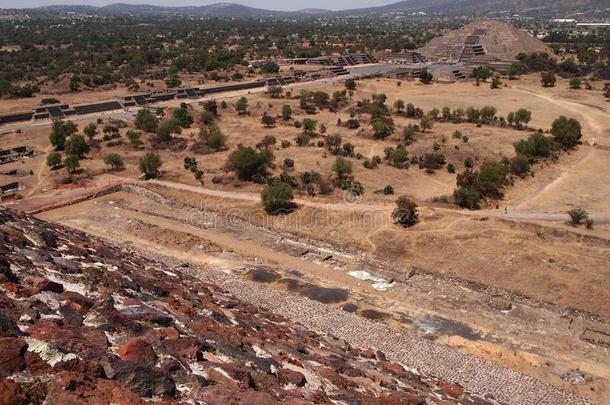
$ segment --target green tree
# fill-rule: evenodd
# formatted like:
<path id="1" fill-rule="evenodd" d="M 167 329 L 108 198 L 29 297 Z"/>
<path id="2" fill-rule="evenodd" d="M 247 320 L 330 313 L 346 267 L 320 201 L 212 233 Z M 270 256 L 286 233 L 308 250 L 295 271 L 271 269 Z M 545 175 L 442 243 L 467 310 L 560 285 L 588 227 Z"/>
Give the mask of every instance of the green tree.
<path id="1" fill-rule="evenodd" d="M 209 125 L 201 128 L 199 136 L 206 146 L 210 148 L 218 151 L 224 149 L 226 144 L 226 136 L 222 132 L 218 126 L 214 125 Z"/>
<path id="2" fill-rule="evenodd" d="M 159 121 L 155 115 L 151 111 L 147 109 L 140 109 L 137 113 L 135 120 L 135 127 L 146 132 L 156 132 L 158 127 Z"/>
<path id="3" fill-rule="evenodd" d="M 520 73 L 520 68 L 518 63 L 513 63 L 509 68 L 507 74 L 509 78 L 509 80 L 514 80 Z"/>
<path id="4" fill-rule="evenodd" d="M 551 153 L 551 145 L 549 140 L 544 134 L 540 132 L 536 132 L 528 137 L 528 139 L 522 140 L 515 144 L 515 149 L 518 154 L 528 157 L 529 159 L 533 159 L 537 157 L 548 157 Z"/>
<path id="5" fill-rule="evenodd" d="M 65 156 L 64 163 L 64 167 L 67 169 L 68 173 L 72 174 L 76 172 L 80 167 L 80 163 L 79 158 L 77 155 L 72 154 Z"/>
<path id="6" fill-rule="evenodd" d="M 400 196 L 396 201 L 396 209 L 393 211 L 392 216 L 394 222 L 399 224 L 405 227 L 411 227 L 415 225 L 419 220 L 418 207 L 416 203 L 406 196 Z"/>
<path id="7" fill-rule="evenodd" d="M 124 163 L 121 157 L 118 153 L 111 153 L 104 156 L 104 163 L 109 166 L 110 166 L 111 170 L 118 170 L 123 168 L 124 167 Z"/>
<path id="8" fill-rule="evenodd" d="M 83 136 L 79 134 L 74 134 L 65 142 L 65 150 L 67 155 L 76 155 L 80 160 L 90 152 L 90 147 Z"/>
<path id="9" fill-rule="evenodd" d="M 456 203 L 460 206 L 464 208 L 473 209 L 478 209 L 482 198 L 478 190 L 472 187 L 468 186 L 462 186 L 455 189 L 454 194 L 454 198 Z"/>
<path id="10" fill-rule="evenodd" d="M 163 121 L 158 127 L 156 137 L 157 140 L 163 142 L 168 142 L 172 140 L 172 134 L 179 134 L 182 130 L 180 125 L 173 119 L 169 119 Z"/>
<path id="11" fill-rule="evenodd" d="M 310 135 L 312 135 L 316 130 L 317 122 L 314 120 L 309 118 L 305 118 L 303 121 L 303 133 Z"/>
<path id="12" fill-rule="evenodd" d="M 401 114 L 404 110 L 405 108 L 405 104 L 403 100 L 401 99 L 397 99 L 394 104 L 394 108 L 397 114 Z"/>
<path id="13" fill-rule="evenodd" d="M 564 116 L 561 116 L 555 120 L 552 125 L 551 132 L 556 142 L 566 151 L 574 148 L 580 144 L 580 140 L 582 136 L 582 130 L 580 122 L 573 118 L 568 118 Z"/>
<path id="14" fill-rule="evenodd" d="M 424 68 L 421 72 L 419 78 L 422 83 L 426 84 L 430 84 L 433 80 L 433 75 L 428 70 Z"/>
<path id="15" fill-rule="evenodd" d="M 542 72 L 541 75 L 541 80 L 543 87 L 554 87 L 556 83 L 556 79 L 555 75 L 551 72 Z"/>
<path id="16" fill-rule="evenodd" d="M 60 166 L 62 162 L 62 158 L 60 153 L 56 152 L 52 152 L 47 155 L 47 157 L 46 162 L 48 167 L 52 168 L 50 169 L 55 169 L 59 167 Z"/>
<path id="17" fill-rule="evenodd" d="M 519 154 L 511 159 L 510 166 L 511 172 L 516 175 L 521 177 L 525 177 L 530 171 L 529 157 Z"/>
<path id="18" fill-rule="evenodd" d="M 292 117 L 293 111 L 290 105 L 283 105 L 281 115 L 282 113 L 282 119 L 285 121 L 289 121 Z"/>
<path id="19" fill-rule="evenodd" d="M 145 180 L 153 179 L 159 175 L 159 170 L 162 165 L 161 158 L 156 154 L 152 152 L 148 152 L 139 160 L 139 169 L 144 176 Z"/>
<path id="20" fill-rule="evenodd" d="M 501 163 L 495 160 L 486 160 L 481 166 L 479 172 L 479 180 L 483 190 L 484 194 L 489 195 L 495 198 L 498 198 L 502 196 L 501 189 L 506 181 L 506 169 Z"/>
<path id="21" fill-rule="evenodd" d="M 131 130 L 127 131 L 126 135 L 132 147 L 137 148 L 139 148 L 142 144 L 141 137 L 141 133 L 138 131 Z"/>
<path id="22" fill-rule="evenodd" d="M 76 133 L 77 129 L 76 124 L 71 121 L 54 120 L 52 124 L 51 132 L 49 136 L 50 141 L 55 150 L 62 150 L 64 149 L 67 138 Z"/>
<path id="23" fill-rule="evenodd" d="M 335 172 L 337 179 L 342 179 L 348 176 L 352 173 L 352 163 L 348 160 L 341 157 L 337 157 L 331 169 Z"/>
<path id="24" fill-rule="evenodd" d="M 235 103 L 235 108 L 239 115 L 242 115 L 247 113 L 248 105 L 248 101 L 246 97 L 242 97 Z"/>
<path id="25" fill-rule="evenodd" d="M 422 132 L 426 132 L 426 130 L 431 130 L 433 126 L 433 122 L 432 120 L 429 116 L 425 115 L 420 118 L 420 127 L 422 131 Z"/>
<path id="26" fill-rule="evenodd" d="M 514 112 L 513 119 L 514 125 L 518 128 L 522 128 L 523 124 L 528 124 L 531 120 L 532 112 L 524 108 L 521 108 Z"/>
<path id="27" fill-rule="evenodd" d="M 269 114 L 264 113 L 261 118 L 261 122 L 264 126 L 268 128 L 272 128 L 276 124 L 276 120 L 273 116 L 267 115 Z"/>
<path id="28" fill-rule="evenodd" d="M 345 82 L 345 88 L 348 90 L 354 91 L 356 89 L 357 85 L 355 80 L 353 79 L 347 79 Z"/>
<path id="29" fill-rule="evenodd" d="M 89 123 L 84 129 L 83 131 L 85 135 L 90 139 L 91 141 L 96 134 L 97 129 L 97 125 L 94 123 Z"/>
<path id="30" fill-rule="evenodd" d="M 292 200 L 294 199 L 292 186 L 282 181 L 277 181 L 270 185 L 261 192 L 261 201 L 266 211 L 271 214 L 276 215 L 282 213 L 286 213 L 294 207 Z"/>
<path id="31" fill-rule="evenodd" d="M 175 109 L 172 114 L 173 121 L 175 121 L 180 127 L 185 128 L 189 128 L 193 123 L 193 118 L 186 107 L 180 107 L 182 108 Z"/>
<path id="32" fill-rule="evenodd" d="M 571 78 L 569 82 L 569 87 L 572 89 L 580 89 L 581 87 L 582 82 L 581 81 L 579 78 L 573 77 L 575 78 Z"/>
<path id="33" fill-rule="evenodd" d="M 235 171 L 241 180 L 251 180 L 256 176 L 265 176 L 267 167 L 270 162 L 270 156 L 263 151 L 258 152 L 251 148 L 240 146 L 237 150 L 233 151 L 229 156 L 228 162 L 230 167 Z"/>
<path id="34" fill-rule="evenodd" d="M 279 65 L 273 61 L 269 61 L 264 63 L 261 67 L 261 73 L 266 74 L 278 73 L 280 69 Z"/>

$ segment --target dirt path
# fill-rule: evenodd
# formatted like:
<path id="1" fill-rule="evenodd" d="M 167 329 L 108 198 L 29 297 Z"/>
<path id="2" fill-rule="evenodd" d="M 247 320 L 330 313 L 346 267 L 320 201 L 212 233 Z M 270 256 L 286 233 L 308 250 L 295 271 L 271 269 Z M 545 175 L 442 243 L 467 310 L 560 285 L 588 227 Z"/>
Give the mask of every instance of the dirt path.
<path id="1" fill-rule="evenodd" d="M 599 116 L 602 115 L 607 119 L 610 115 L 607 111 L 589 105 L 549 96 L 529 89 L 513 86 L 513 88 L 535 96 L 555 105 L 574 111 L 584 119 L 593 132 L 587 137 L 586 132 L 583 136 L 585 145 L 580 148 L 577 153 L 581 154 L 579 159 L 567 166 L 555 166 L 558 170 L 557 174 L 551 177 L 550 181 L 541 185 L 517 202 L 515 206 L 518 210 L 523 210 L 531 203 L 563 182 L 573 173 L 575 169 L 583 164 L 591 157 L 598 139 L 604 135 L 604 124 L 600 122 Z M 532 219 L 555 220 L 554 214 L 536 214 Z M 527 213 L 523 212 L 516 217 L 521 218 L 527 218 Z M 599 220 L 603 221 L 608 220 L 600 217 Z"/>

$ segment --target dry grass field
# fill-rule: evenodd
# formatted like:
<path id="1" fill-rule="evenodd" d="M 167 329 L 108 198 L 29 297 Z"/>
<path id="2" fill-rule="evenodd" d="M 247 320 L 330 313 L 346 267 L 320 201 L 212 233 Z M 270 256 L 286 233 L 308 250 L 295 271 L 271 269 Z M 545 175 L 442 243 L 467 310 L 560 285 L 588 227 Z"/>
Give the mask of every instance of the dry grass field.
<path id="1" fill-rule="evenodd" d="M 387 310 L 394 316 L 385 322 L 396 323 L 400 312 L 436 314 L 500 336 L 497 341 L 476 342 L 454 332 L 437 341 L 457 346 L 608 404 L 610 376 L 606 349 L 579 339 L 588 322 L 606 326 L 610 320 L 610 242 L 610 112 L 600 90 L 569 90 L 567 81 L 560 79 L 555 88 L 543 88 L 535 75 L 505 82 L 506 86 L 496 90 L 466 80 L 452 84 L 423 85 L 419 82 L 388 79 L 362 79 L 351 100 L 336 113 L 325 110 L 309 116 L 299 110 L 298 88 L 293 88 L 293 98 L 274 99 L 260 93 L 248 96 L 250 114 L 239 116 L 232 105 L 238 100 L 230 97 L 217 122 L 227 139 L 227 151 L 198 155 L 188 150 L 200 132 L 198 122 L 179 136 L 187 140 L 187 149 L 178 151 L 156 150 L 163 162 L 161 179 L 144 186 L 167 200 L 164 205 L 151 200 L 144 194 L 122 192 L 40 214 L 44 218 L 187 261 L 194 261 L 225 272 L 257 263 L 280 271 L 298 271 L 304 280 L 324 286 L 349 288 L 352 302 L 364 309 Z M 389 107 L 399 98 L 422 109 L 495 106 L 500 116 L 524 107 L 533 112 L 529 127 L 547 130 L 559 115 L 577 118 L 583 126 L 583 144 L 557 161 L 534 165 L 535 176 L 519 180 L 506 189 L 504 198 L 478 211 L 465 211 L 439 198 L 452 196 L 457 177 L 443 168 L 431 174 L 414 166 L 401 170 L 383 163 L 373 170 L 364 168 L 362 161 L 375 155 L 383 157 L 385 148 L 399 144 L 403 127 L 418 120 L 393 115 L 396 131 L 391 137 L 378 141 L 366 135 L 369 125 L 364 115 L 361 129 L 351 130 L 337 124 L 337 120 L 347 121 L 357 101 L 379 93 L 386 94 Z M 266 215 L 258 199 L 263 186 L 238 180 L 224 168 L 229 154 L 239 145 L 254 146 L 266 135 L 275 135 L 273 174 L 278 175 L 285 157 L 295 161 L 291 175 L 313 170 L 330 177 L 335 157 L 321 146 L 295 146 L 295 138 L 301 131 L 292 122 L 309 117 L 326 126 L 326 134 L 340 134 L 364 159 L 352 159 L 354 178 L 365 187 L 363 198 L 353 201 L 337 188 L 329 196 L 296 195 L 297 210 L 289 215 L 277 217 Z M 129 117 L 127 127 L 120 129 L 123 142 L 110 147 L 104 142 L 80 163 L 83 169 L 73 184 L 61 185 L 68 174 L 62 169 L 51 171 L 45 165 L 45 153 L 50 151 L 49 127 L 37 127 L 1 136 L 1 147 L 29 145 L 41 152 L 34 158 L 1 166 L 2 172 L 16 168 L 34 173 L 18 180 L 29 187 L 14 207 L 34 207 L 50 195 L 70 197 L 74 191 L 115 182 L 137 182 L 139 158 L 150 149 L 151 134 L 144 134 L 145 148 L 133 149 L 124 136 L 133 124 Z M 398 288 L 380 292 L 330 266 L 293 257 L 265 242 L 265 235 L 244 227 L 231 230 L 209 224 L 193 229 L 191 221 L 203 212 L 221 213 L 241 224 L 248 223 L 290 239 L 298 237 L 334 246 L 333 257 L 340 252 L 357 257 L 365 255 L 403 274 L 407 288 L 411 269 L 439 278 L 430 289 L 438 299 L 399 292 Z M 485 125 L 436 123 L 431 131 L 416 134 L 416 142 L 407 148 L 411 156 L 432 152 L 434 143 L 460 173 L 469 157 L 477 168 L 484 160 L 514 156 L 513 144 L 531 132 Z M 453 302 L 443 295 L 444 282 L 454 287 L 463 281 L 481 297 L 501 295 L 527 312 L 494 310 L 487 307 L 481 316 L 458 294 Z M 407 230 L 390 221 L 396 195 L 408 195 L 420 205 L 420 223 Z M 586 208 L 597 221 L 593 229 L 569 226 L 563 215 L 572 207 Z M 283 104 L 289 104 L 295 112 L 292 120 L 267 129 L 259 122 L 263 113 L 279 117 Z M 109 173 L 101 158 L 109 152 L 120 153 L 125 163 L 125 170 Z M 182 165 L 186 155 L 196 157 L 205 175 L 203 185 Z M 579 367 L 590 378 L 581 385 L 568 384 L 560 377 Z M 331 93 L 344 87 L 333 81 L 308 87 Z M 548 336 L 514 332 L 546 327 Z M 456 129 L 468 136 L 468 142 L 451 137 Z M 374 192 L 392 185 L 395 195 Z M 211 182 L 213 176 L 223 176 L 222 185 Z M 292 142 L 292 147 L 280 148 L 283 139 Z M 0 176 L 1 185 L 12 179 Z M 314 145 L 324 137 L 312 137 Z M 88 121 L 79 121 L 80 130 Z M 195 102 L 195 115 L 201 110 Z M 344 259 L 354 266 L 355 259 Z"/>

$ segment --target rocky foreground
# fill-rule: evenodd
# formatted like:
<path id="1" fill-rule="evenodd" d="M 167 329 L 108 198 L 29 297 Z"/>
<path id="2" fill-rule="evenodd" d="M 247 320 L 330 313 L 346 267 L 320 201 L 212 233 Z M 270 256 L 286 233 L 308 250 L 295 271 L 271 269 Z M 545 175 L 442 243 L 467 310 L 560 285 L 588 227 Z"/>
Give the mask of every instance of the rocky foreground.
<path id="1" fill-rule="evenodd" d="M 119 247 L 82 233 L 44 222 L 10 210 L 0 210 L 0 404 L 59 404 L 104 403 L 135 404 L 144 402 L 222 404 L 337 404 L 409 404 L 440 403 L 481 404 L 494 402 L 468 393 L 460 385 L 423 375 L 407 365 L 389 361 L 381 351 L 370 348 L 356 348 L 337 338 L 310 330 L 282 317 L 242 301 L 217 285 L 188 275 L 180 269 L 146 257 L 125 247 Z"/>

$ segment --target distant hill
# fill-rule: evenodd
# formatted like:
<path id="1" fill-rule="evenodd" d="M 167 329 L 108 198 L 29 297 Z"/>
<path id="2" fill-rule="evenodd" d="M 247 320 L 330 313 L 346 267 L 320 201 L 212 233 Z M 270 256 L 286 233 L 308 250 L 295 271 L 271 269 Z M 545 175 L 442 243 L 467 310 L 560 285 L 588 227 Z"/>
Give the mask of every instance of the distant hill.
<path id="1" fill-rule="evenodd" d="M 554 12 L 570 12 L 604 10 L 610 10 L 610 5 L 607 0 L 557 0 L 550 2 L 546 0 L 406 0 L 384 6 L 347 10 L 342 13 L 359 14 L 372 13 L 376 14 L 391 13 L 414 13 L 419 12 L 455 15 L 479 15 L 507 13 L 540 14 L 550 14 Z"/>
<path id="2" fill-rule="evenodd" d="M 270 17 L 318 15 L 338 16 L 343 15 L 357 15 L 399 13 L 417 13 L 480 16 L 521 14 L 529 15 L 563 16 L 583 12 L 587 14 L 610 15 L 610 5 L 607 0 L 556 0 L 552 2 L 545 0 L 407 0 L 383 6 L 337 11 L 332 11 L 321 9 L 305 9 L 292 12 L 268 10 L 250 7 L 234 3 L 219 3 L 201 6 L 173 7 L 118 3 L 100 7 L 75 5 L 71 6 L 54 6 L 40 7 L 32 10 L 60 13 L 69 12 L 104 15 L 115 15 L 119 14 L 144 15 L 149 14 L 224 17 Z"/>

